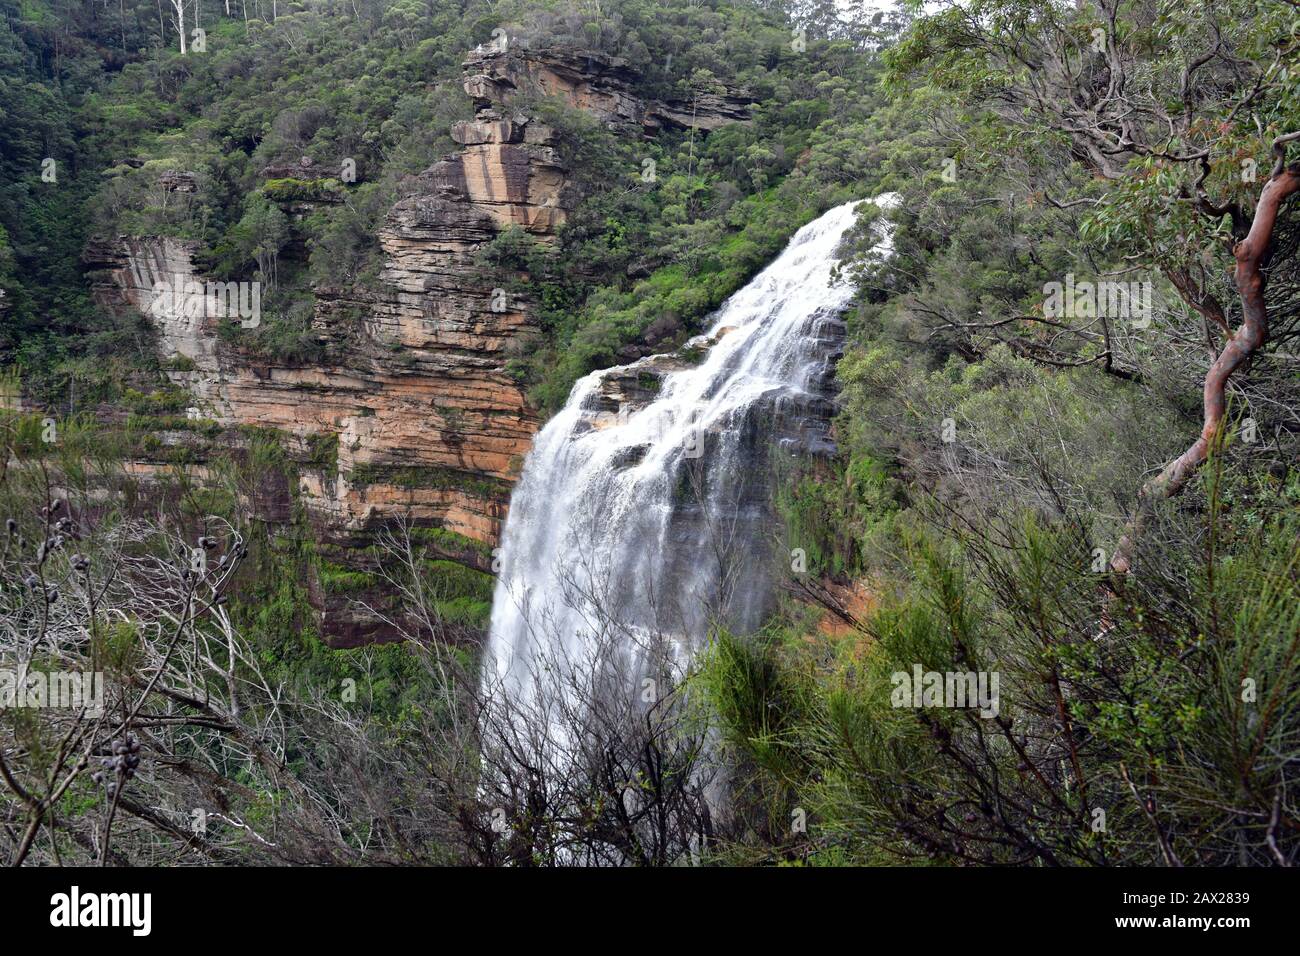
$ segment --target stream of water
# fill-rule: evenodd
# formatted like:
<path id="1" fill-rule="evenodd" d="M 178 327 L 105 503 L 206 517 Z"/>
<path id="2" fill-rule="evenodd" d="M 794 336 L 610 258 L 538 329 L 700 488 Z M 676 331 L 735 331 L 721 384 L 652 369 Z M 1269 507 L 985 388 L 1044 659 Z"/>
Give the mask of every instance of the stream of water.
<path id="1" fill-rule="evenodd" d="M 710 330 L 677 352 L 590 374 L 576 383 L 565 406 L 537 435 L 510 503 L 483 678 L 518 702 L 532 699 L 546 683 L 564 684 L 578 697 L 615 684 L 638 684 L 690 660 L 717 621 L 741 630 L 755 628 L 771 605 L 774 537 L 772 502 L 774 452 L 817 454 L 828 451 L 834 366 L 843 346 L 842 313 L 854 292 L 848 282 L 832 281 L 837 249 L 856 218 L 857 201 L 837 206 L 797 231 L 782 253 L 715 313 Z M 888 233 L 882 232 L 878 251 L 888 251 Z"/>

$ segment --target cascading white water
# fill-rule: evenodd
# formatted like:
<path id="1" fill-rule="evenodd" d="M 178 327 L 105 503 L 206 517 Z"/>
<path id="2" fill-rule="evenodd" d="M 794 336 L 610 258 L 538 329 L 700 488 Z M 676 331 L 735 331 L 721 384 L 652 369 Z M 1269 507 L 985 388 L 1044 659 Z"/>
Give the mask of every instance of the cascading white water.
<path id="1" fill-rule="evenodd" d="M 795 451 L 826 443 L 827 390 L 843 334 L 839 315 L 853 294 L 848 282 L 832 282 L 836 248 L 857 217 L 855 202 L 837 206 L 799 230 L 779 257 L 722 305 L 709 331 L 678 352 L 591 374 L 576 383 L 564 408 L 538 433 L 510 503 L 483 679 L 519 702 L 533 697 L 540 680 L 570 683 L 579 665 L 618 675 L 619 684 L 662 673 L 663 662 L 682 664 L 698 648 L 715 620 L 744 630 L 758 625 L 770 599 L 770 451 L 783 443 Z M 600 676 L 590 669 L 579 680 L 593 694 Z"/>

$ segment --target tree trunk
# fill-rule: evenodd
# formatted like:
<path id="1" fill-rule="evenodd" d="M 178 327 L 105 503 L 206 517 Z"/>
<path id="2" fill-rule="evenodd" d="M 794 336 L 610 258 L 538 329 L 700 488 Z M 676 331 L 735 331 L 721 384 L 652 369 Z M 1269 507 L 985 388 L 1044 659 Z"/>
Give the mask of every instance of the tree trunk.
<path id="1" fill-rule="evenodd" d="M 1287 168 L 1284 161 L 1287 143 L 1300 137 L 1299 132 L 1275 140 L 1274 151 L 1277 161 L 1271 176 L 1262 189 L 1251 226 L 1246 236 L 1234 248 L 1234 284 L 1242 303 L 1243 321 L 1207 372 L 1203 390 L 1203 429 L 1195 442 L 1142 487 L 1136 511 L 1117 547 L 1111 562 L 1112 570 L 1126 574 L 1132 567 L 1134 541 L 1150 501 L 1170 498 L 1180 493 L 1197 468 L 1207 460 L 1211 446 L 1220 432 L 1226 408 L 1226 386 L 1231 376 L 1268 340 L 1268 315 L 1264 296 L 1265 280 L 1262 269 L 1267 265 L 1278 214 L 1283 202 L 1300 189 L 1300 163 Z"/>
<path id="2" fill-rule="evenodd" d="M 180 53 L 184 56 L 187 52 L 187 39 L 184 12 L 185 12 L 184 4 L 186 0 L 171 0 L 172 5 L 176 18 L 176 24 L 179 36 L 180 48 Z"/>

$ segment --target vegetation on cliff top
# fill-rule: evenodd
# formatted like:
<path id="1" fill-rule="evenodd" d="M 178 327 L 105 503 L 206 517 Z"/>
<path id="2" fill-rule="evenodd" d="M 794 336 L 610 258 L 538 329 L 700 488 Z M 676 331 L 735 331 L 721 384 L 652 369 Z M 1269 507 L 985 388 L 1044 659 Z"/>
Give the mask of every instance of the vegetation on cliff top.
<path id="1" fill-rule="evenodd" d="M 904 862 L 1058 865 L 1292 863 L 1300 849 L 1295 795 L 1300 703 L 1296 334 L 1300 94 L 1285 66 L 1300 50 L 1292 5 L 1244 0 L 1216 4 L 968 2 L 842 26 L 822 6 L 623 0 L 598 7 L 539 1 L 317 4 L 246 22 L 208 10 L 209 52 L 181 57 L 149 7 L 0 2 L 0 175 L 0 346 L 32 396 L 63 413 L 115 398 L 135 417 L 178 427 L 184 396 L 162 388 L 148 328 L 96 309 L 77 263 L 89 231 L 171 234 L 200 242 L 206 267 L 230 277 L 277 272 L 262 348 L 290 361 L 314 360 L 299 333 L 314 282 L 372 282 L 377 266 L 375 228 L 411 175 L 454 148 L 447 132 L 471 107 L 459 85 L 461 55 L 501 26 L 526 42 L 619 54 L 640 71 L 646 95 L 669 97 L 718 82 L 747 87 L 756 98 L 753 123 L 632 143 L 551 102 L 529 103 L 558 130 L 581 197 L 553 249 L 507 230 L 482 254 L 484 268 L 527 268 L 546 337 L 509 364 L 544 409 L 557 406 L 578 374 L 614 362 L 656 322 L 666 343 L 684 335 L 817 212 L 841 200 L 897 190 L 893 255 L 882 263 L 857 244 L 842 268 L 861 288 L 849 320 L 835 461 L 791 472 L 778 493 L 787 524 L 776 552 L 790 597 L 759 635 L 720 634 L 685 686 L 691 719 L 613 737 L 589 779 L 512 764 L 510 745 L 548 729 L 476 726 L 472 636 L 487 614 L 488 577 L 442 561 L 460 551 L 487 567 L 492 556 L 446 532 L 399 528 L 373 540 L 364 573 L 249 514 L 262 478 L 287 467 L 275 442 L 261 442 L 204 488 L 181 478 L 155 503 L 112 464 L 122 449 L 80 415 L 57 416 L 60 442 L 44 441 L 45 415 L 6 414 L 2 505 L 16 523 L 0 562 L 0 634 L 39 644 L 57 631 L 68 660 L 109 659 L 121 701 L 133 701 L 132 666 L 163 666 L 172 695 L 149 700 L 181 721 L 161 723 L 125 810 L 134 828 L 97 852 L 143 862 L 180 851 L 219 861 L 556 863 L 575 849 L 643 862 Z M 318 642 L 305 569 L 315 566 L 332 601 L 383 591 L 411 645 L 333 653 Z M 73 854 L 101 829 L 102 788 L 74 774 L 56 818 L 5 791 L 4 801 L 49 843 L 2 837 L 15 859 Z M 614 812 L 635 778 L 654 812 L 698 822 L 706 810 L 690 787 L 654 789 L 666 764 L 677 782 L 726 769 L 734 799 L 707 835 L 663 830 L 657 843 Z M 998 673 L 1000 712 L 895 705 L 896 674 Z M 183 770 L 192 767 L 270 843 L 219 822 L 195 842 L 130 808 L 209 797 Z M 170 658 L 167 623 L 191 598 L 194 541 L 238 565 Z M 3 754 L 33 788 L 58 778 L 41 759 L 64 729 L 8 713 Z M 87 542 L 50 549 L 55 472 Z M 458 477 L 361 468 L 352 477 L 415 487 Z M 90 602 L 106 568 L 150 569 L 111 578 L 112 628 Z M 1086 297 L 1106 283 L 1123 283 L 1123 313 Z M 321 185 L 344 157 L 356 160 L 358 182 Z M 164 172 L 194 174 L 182 190 L 157 187 Z M 308 464 L 325 467 L 338 450 L 319 440 Z M 1053 309 L 1048 288 L 1068 283 L 1073 294 Z M 58 185 L 41 180 L 43 158 L 56 158 Z M 701 719 L 723 743 L 705 756 Z"/>

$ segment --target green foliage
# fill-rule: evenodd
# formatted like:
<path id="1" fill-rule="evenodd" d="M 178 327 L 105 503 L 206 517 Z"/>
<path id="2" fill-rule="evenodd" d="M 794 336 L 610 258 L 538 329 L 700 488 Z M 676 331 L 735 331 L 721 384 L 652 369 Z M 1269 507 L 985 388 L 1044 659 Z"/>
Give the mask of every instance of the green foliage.
<path id="1" fill-rule="evenodd" d="M 494 582 L 493 576 L 456 562 L 444 560 L 425 560 L 420 568 L 428 591 L 435 596 L 434 610 L 445 623 L 484 627 L 490 619 Z"/>
<path id="2" fill-rule="evenodd" d="M 639 94 L 690 112 L 702 94 L 743 87 L 754 99 L 752 120 L 708 132 L 666 128 L 647 138 L 620 135 L 556 98 L 519 99 L 515 106 L 554 131 L 572 210 L 553 244 L 504 228 L 480 252 L 473 271 L 536 307 L 541 336 L 513 346 L 505 366 L 544 413 L 558 408 L 582 374 L 683 343 L 811 218 L 836 203 L 897 190 L 892 256 L 881 262 L 866 213 L 842 269 L 861 286 L 840 371 L 839 457 L 811 468 L 779 462 L 777 501 L 789 547 L 804 549 L 813 579 L 868 588 L 871 608 L 836 630 L 789 601 L 758 635 L 717 634 L 695 680 L 735 768 L 735 809 L 745 831 L 728 853 L 743 861 L 1092 864 L 1272 862 L 1270 819 L 1292 813 L 1298 695 L 1297 480 L 1286 436 L 1295 433 L 1296 381 L 1269 351 L 1234 381 L 1233 428 L 1249 415 L 1269 441 L 1220 440 L 1209 468 L 1174 505 L 1152 507 L 1130 577 L 1092 571 L 1130 526 L 1140 482 L 1198 434 L 1206 349 L 1222 345 L 1178 284 L 1191 277 L 1233 314 L 1232 247 L 1259 192 L 1245 165 L 1268 171 L 1272 138 L 1300 124 L 1300 88 L 1274 67 L 1244 108 L 1235 76 L 1198 86 L 1192 123 L 1157 149 L 1106 170 L 1053 111 L 1070 100 L 1018 103 L 1026 64 L 987 39 L 1053 36 L 1084 58 L 1098 20 L 1089 7 L 980 0 L 921 16 L 903 36 L 837 26 L 826 3 L 800 10 L 811 42 L 796 53 L 781 9 L 719 0 L 625 0 L 582 8 L 554 0 L 389 2 L 238 17 L 203 9 L 209 52 L 181 58 L 173 31 L 143 2 L 90 8 L 58 0 L 0 1 L 0 347 L 5 359 L 6 508 L 38 500 L 40 468 L 53 467 L 112 518 L 140 506 L 233 515 L 273 478 L 297 485 L 279 436 L 249 431 L 239 455 L 214 454 L 220 428 L 188 417 L 189 394 L 163 381 L 146 321 L 102 313 L 91 297 L 81 255 L 91 234 L 165 235 L 195 242 L 204 273 L 264 282 L 262 324 L 222 323 L 224 346 L 285 365 L 329 361 L 312 321 L 316 289 L 372 287 L 384 265 L 378 227 L 415 177 L 456 147 L 449 130 L 475 108 L 460 86 L 463 53 L 504 26 L 514 43 L 607 53 L 627 60 Z M 283 527 L 247 522 L 250 555 L 229 608 L 271 682 L 299 700 L 333 696 L 358 676 L 369 721 L 404 746 L 439 688 L 406 645 L 335 652 L 321 642 L 308 581 L 336 604 L 392 595 L 382 548 L 318 553 L 302 515 Z M 1238 64 L 1288 63 L 1298 50 L 1290 7 L 1231 0 L 1221 9 L 1152 2 L 1121 10 L 1116 28 L 1142 109 L 1183 111 L 1179 79 L 1207 36 L 1221 36 Z M 485 565 L 489 549 L 449 530 L 418 528 L 409 573 L 443 626 L 474 632 L 488 621 L 494 579 L 448 558 Z M 1045 322 L 1044 285 L 1069 273 L 1092 277 L 1143 268 L 1166 301 L 1149 333 L 1115 325 L 1079 328 Z M 998 672 L 1002 714 L 893 707 L 894 675 L 914 669 Z M 453 470 L 360 464 L 351 483 L 457 490 L 497 502 L 509 485 Z M 1284 249 L 1270 264 L 1277 342 L 1295 338 L 1294 211 L 1283 211 Z M 196 488 L 183 467 L 147 494 L 106 467 L 124 455 L 187 466 L 201 455 L 219 479 Z M 134 620 L 96 624 L 98 649 L 109 666 L 129 670 L 140 635 Z M 338 435 L 308 436 L 303 466 L 336 470 Z M 103 401 L 127 413 L 111 430 L 76 412 Z M 45 413 L 15 412 L 21 398 L 61 409 L 51 442 Z M 280 794 L 259 795 L 247 819 L 274 821 Z M 325 758 L 305 739 L 286 758 L 298 770 Z M 867 34 L 883 39 L 885 62 L 861 49 Z M 809 812 L 809 834 L 791 832 L 793 811 Z M 467 650 L 445 653 L 472 674 Z"/>
<path id="3" fill-rule="evenodd" d="M 379 579 L 371 572 L 360 571 L 330 562 L 322 559 L 318 565 L 318 580 L 327 594 L 334 594 L 360 591 L 375 587 Z"/>
<path id="4" fill-rule="evenodd" d="M 342 189 L 335 180 L 325 179 L 310 179 L 284 178 L 267 180 L 262 187 L 263 194 L 273 202 L 280 203 L 299 201 L 309 202 L 316 201 L 334 201 L 338 199 Z"/>
<path id="5" fill-rule="evenodd" d="M 1251 159 L 1263 170 L 1270 138 L 1297 125 L 1289 91 L 1278 90 L 1261 112 L 1280 120 L 1261 126 L 1211 82 L 1198 95 L 1187 140 L 1162 144 L 1169 154 L 1207 149 L 1207 165 L 1142 156 L 1105 178 L 1090 171 L 1051 124 L 1054 107 L 1007 109 L 1011 88 L 1024 81 L 1023 63 L 1003 60 L 998 40 L 1061 27 L 1088 41 L 1088 12 L 988 0 L 924 17 L 888 56 L 896 103 L 863 122 L 867 147 L 847 151 L 877 167 L 881 188 L 899 191 L 891 259 L 872 258 L 864 232 L 847 267 L 862 287 L 841 372 L 840 458 L 826 468 L 785 474 L 778 493 L 790 547 L 805 548 L 813 576 L 854 580 L 871 594 L 867 614 L 836 606 L 842 632 L 790 606 L 757 638 L 720 637 L 700 676 L 748 792 L 765 794 L 752 840 L 731 853 L 749 862 L 774 852 L 808 862 L 885 862 L 1100 864 L 1272 864 L 1291 779 L 1287 766 L 1298 744 L 1288 711 L 1300 690 L 1293 653 L 1297 631 L 1295 470 L 1271 451 L 1220 436 L 1209 464 L 1175 504 L 1163 502 L 1141 526 L 1133 575 L 1102 574 L 1121 534 L 1134 533 L 1133 504 L 1140 483 L 1199 434 L 1205 358 L 1182 355 L 1178 342 L 1205 339 L 1195 294 L 1205 289 L 1234 312 L 1233 290 L 1221 285 L 1241 225 L 1187 201 L 1200 183 L 1217 202 L 1249 206 L 1260 185 L 1241 174 Z M 1158 291 L 1155 321 L 1140 335 L 1119 322 L 1086 331 L 1042 321 L 1045 282 L 1123 274 L 1139 263 Z M 1154 18 L 1120 22 L 1125 49 L 1140 63 L 1133 80 L 1164 103 L 1205 30 L 1198 12 L 1161 4 Z M 992 720 L 962 709 L 895 707 L 894 677 L 914 669 L 1000 674 L 1001 713 Z M 1242 388 L 1270 398 L 1250 408 L 1275 422 L 1294 422 L 1295 382 L 1258 370 Z M 1261 65 L 1296 42 L 1273 21 L 1270 8 L 1263 27 L 1229 17 L 1239 44 Z M 1290 336 L 1294 273 L 1283 267 L 1270 275 L 1282 337 Z M 809 811 L 809 835 L 791 834 L 787 814 L 796 806 Z M 1292 248 L 1293 213 L 1285 213 L 1279 248 Z"/>
<path id="6" fill-rule="evenodd" d="M 468 552 L 486 556 L 490 555 L 492 550 L 487 543 L 441 528 L 412 528 L 409 534 L 414 541 L 431 546 L 446 553 Z"/>
<path id="7" fill-rule="evenodd" d="M 905 590 L 885 594 L 858 641 L 719 638 L 701 678 L 736 753 L 766 787 L 784 786 L 784 803 L 773 809 L 775 828 L 790 805 L 809 809 L 811 836 L 862 863 L 884 858 L 1075 863 L 1162 862 L 1131 780 L 1179 825 L 1173 848 L 1187 864 L 1265 859 L 1268 809 L 1297 739 L 1287 712 L 1300 692 L 1300 668 L 1295 660 L 1298 605 L 1295 515 L 1271 494 L 1253 499 L 1269 516 L 1258 533 L 1243 535 L 1236 521 L 1214 529 L 1224 550 L 1207 562 L 1192 539 L 1113 593 L 1085 574 L 1088 550 L 1068 527 L 1046 527 L 1033 519 L 1011 530 L 1008 550 L 984 540 L 911 540 Z M 893 699 L 895 676 L 925 670 L 998 673 L 1000 716 L 989 720 L 962 709 L 899 707 Z M 1013 809 L 1030 798 L 1040 808 L 1037 822 Z M 1220 807 L 1255 804 L 1259 816 L 1228 814 Z M 1091 812 L 1106 810 L 1106 829 L 1094 833 Z M 1112 622 L 1102 634 L 1095 633 L 1104 613 Z M 1066 706 L 1070 724 L 1052 718 Z"/>
<path id="8" fill-rule="evenodd" d="M 621 0 L 614 12 L 581 11 L 547 0 L 517 0 L 508 4 L 435 5 L 362 5 L 343 17 L 316 10 L 296 11 L 275 24 L 203 11 L 208 52 L 184 58 L 158 47 L 115 77 L 98 76 L 77 104 L 32 106 L 30 116 L 72 116 L 95 131 L 82 145 L 79 202 L 95 191 L 90 222 L 99 234 L 168 235 L 200 242 L 199 265 L 224 279 L 261 278 L 265 319 L 257 330 L 220 329 L 226 342 L 269 360 L 319 363 L 322 349 L 299 313 L 313 286 L 375 283 L 383 259 L 375 237 L 382 218 L 401 195 L 403 177 L 419 173 L 454 147 L 449 128 L 474 110 L 459 85 L 463 53 L 501 26 L 525 44 L 595 50 L 626 58 L 640 74 L 638 93 L 688 107 L 695 96 L 731 85 L 755 96 L 755 122 L 702 133 L 666 131 L 648 144 L 618 136 L 588 115 L 549 97 L 518 104 L 554 130 L 578 203 L 555 251 L 540 250 L 508 230 L 485 253 L 484 264 L 498 273 L 527 272 L 529 294 L 536 294 L 547 342 L 511 359 L 510 368 L 546 410 L 559 405 L 576 377 L 611 360 L 658 319 L 676 322 L 685 336 L 778 250 L 794 229 L 833 202 L 872 191 L 871 164 L 845 163 L 845 132 L 874 110 L 874 60 L 851 55 L 851 46 L 814 39 L 804 52 L 791 50 L 789 27 L 778 13 L 743 4 Z M 155 26 L 142 7 L 126 7 L 84 28 L 135 49 L 128 38 Z M 43 375 L 70 362 L 61 333 L 42 342 L 24 332 L 25 367 Z M 133 340 L 119 318 L 110 320 L 111 352 Z M 84 290 L 74 268 L 66 278 L 41 287 Z M 22 253 L 14 217 L 0 217 L 15 252 Z M 659 164 L 654 181 L 641 180 L 647 158 Z M 86 302 L 72 321 L 79 329 L 89 325 Z M 77 387 L 65 376 L 50 379 L 47 388 Z M 93 387 L 111 390 L 114 378 L 106 374 Z M 78 250 L 85 234 L 65 235 Z"/>
<path id="9" fill-rule="evenodd" d="M 307 464 L 331 472 L 337 471 L 338 463 L 339 437 L 337 432 L 321 432 L 310 435 L 307 440 L 308 451 Z"/>
<path id="10" fill-rule="evenodd" d="M 357 464 L 348 475 L 349 482 L 355 485 L 388 484 L 406 488 L 422 488 L 459 490 L 471 495 L 487 498 L 498 497 L 509 490 L 505 482 L 447 468 L 433 467 L 409 467 L 371 464 Z"/>

